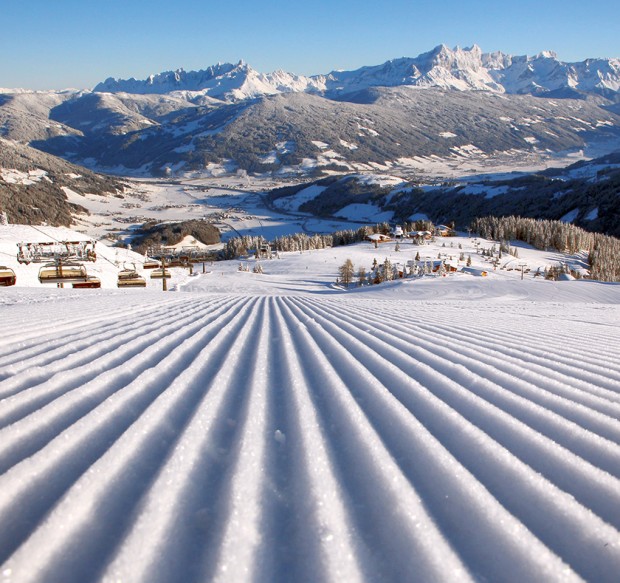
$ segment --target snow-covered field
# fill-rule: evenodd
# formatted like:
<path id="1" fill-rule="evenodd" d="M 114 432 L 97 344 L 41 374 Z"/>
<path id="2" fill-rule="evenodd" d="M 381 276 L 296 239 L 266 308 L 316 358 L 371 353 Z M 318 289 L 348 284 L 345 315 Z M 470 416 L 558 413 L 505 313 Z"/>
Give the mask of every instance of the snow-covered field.
<path id="1" fill-rule="evenodd" d="M 422 247 L 367 244 L 299 253 L 261 262 L 265 274 L 238 271 L 238 261 L 211 264 L 203 275 L 176 269 L 170 293 L 157 288 L 81 290 L 48 288 L 23 274 L 33 266 L 18 266 L 18 287 L 0 288 L 3 331 L 0 347 L 0 580 L 6 583 L 169 582 L 466 581 L 618 581 L 620 565 L 620 285 L 585 281 L 548 282 L 531 276 L 534 269 L 558 260 L 556 256 L 521 247 L 519 260 L 532 268 L 522 281 L 520 271 L 488 267 L 466 236 Z M 373 258 L 399 260 L 459 252 L 458 245 L 488 277 L 461 274 L 405 280 L 343 291 L 334 285 L 338 267 L 347 258 L 369 270 Z M 113 282 L 115 251 L 97 246 L 101 280 Z M 16 249 L 4 226 L 3 261 Z"/>
<path id="2" fill-rule="evenodd" d="M 233 175 L 210 177 L 187 177 L 177 182 L 154 180 L 135 181 L 132 187 L 121 198 L 84 195 L 65 189 L 69 202 L 85 207 L 90 215 L 77 215 L 74 229 L 97 239 L 126 237 L 131 228 L 139 226 L 148 220 L 167 221 L 180 221 L 192 219 L 205 219 L 217 226 L 224 239 L 240 235 L 260 235 L 269 240 L 279 236 L 300 231 L 330 233 L 338 229 L 355 228 L 363 224 L 358 220 L 321 219 L 298 213 L 298 207 L 302 200 L 296 201 L 296 208 L 268 209 L 262 199 L 262 193 L 273 188 L 290 184 L 284 180 L 276 182 L 272 178 L 258 177 L 241 177 Z"/>

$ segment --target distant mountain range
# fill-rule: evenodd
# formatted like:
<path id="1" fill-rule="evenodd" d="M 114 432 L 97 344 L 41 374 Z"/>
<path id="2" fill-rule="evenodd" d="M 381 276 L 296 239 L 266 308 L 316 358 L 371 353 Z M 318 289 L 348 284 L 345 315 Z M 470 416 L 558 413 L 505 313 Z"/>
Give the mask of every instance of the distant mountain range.
<path id="1" fill-rule="evenodd" d="M 443 163 L 468 173 L 496 166 L 544 165 L 543 161 L 571 153 L 590 157 L 620 149 L 620 59 L 591 59 L 578 63 L 562 63 L 552 52 L 530 57 L 516 57 L 500 53 L 483 53 L 479 47 L 449 49 L 443 45 L 417 57 L 392 60 L 380 65 L 310 77 L 278 71 L 270 74 L 258 73 L 245 63 L 216 65 L 197 72 L 176 71 L 154 75 L 145 80 L 106 80 L 91 91 L 0 91 L 0 137 L 26 144 L 92 169 L 128 176 L 216 175 L 240 170 L 283 177 L 381 170 L 400 174 L 439 173 Z"/>
<path id="2" fill-rule="evenodd" d="M 364 67 L 353 71 L 333 71 L 329 74 L 306 77 L 280 71 L 267 74 L 259 73 L 242 61 L 236 64 L 221 64 L 199 71 L 186 72 L 182 69 L 153 75 L 145 80 L 123 80 L 110 78 L 94 87 L 94 92 L 144 94 L 165 94 L 182 91 L 185 98 L 198 99 L 203 96 L 227 100 L 239 100 L 283 93 L 304 92 L 334 97 L 374 87 L 416 86 L 426 88 L 433 87 L 451 90 L 480 90 L 511 94 L 527 94 L 540 96 L 573 97 L 595 94 L 613 98 L 620 90 L 620 58 L 590 59 L 576 63 L 566 63 L 558 60 L 554 52 L 544 52 L 533 57 L 508 55 L 500 52 L 483 53 L 478 46 L 450 49 L 443 44 L 430 51 L 417 57 L 391 60 L 381 65 Z"/>

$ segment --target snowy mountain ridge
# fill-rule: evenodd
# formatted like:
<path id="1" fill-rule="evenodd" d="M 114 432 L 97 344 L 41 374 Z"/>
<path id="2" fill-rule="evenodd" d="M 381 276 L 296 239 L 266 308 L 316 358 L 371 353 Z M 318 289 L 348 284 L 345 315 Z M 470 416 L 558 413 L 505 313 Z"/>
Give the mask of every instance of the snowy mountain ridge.
<path id="1" fill-rule="evenodd" d="M 259 73 L 242 60 L 234 65 L 229 63 L 215 65 L 204 70 L 187 72 L 181 68 L 176 70 L 149 76 L 146 80 L 129 79 L 125 80 L 110 78 L 96 86 L 93 91 L 101 93 L 162 94 L 181 92 L 185 93 L 189 92 L 210 97 L 236 101 L 260 96 L 291 92 L 300 92 L 311 91 L 320 92 L 326 90 L 326 86 L 321 77 L 307 77 L 294 75 L 280 70 L 267 74 Z"/>
<path id="2" fill-rule="evenodd" d="M 446 165 L 464 172 L 509 164 L 512 168 L 542 168 L 568 156 L 594 158 L 617 150 L 620 143 L 620 59 L 593 59 L 578 63 L 562 63 L 552 51 L 532 57 L 516 57 L 499 52 L 485 53 L 477 46 L 451 49 L 442 45 L 415 58 L 394 59 L 380 65 L 310 77 L 295 75 L 281 70 L 263 75 L 244 62 L 219 64 L 200 71 L 168 71 L 141 81 L 108 79 L 91 90 L 0 93 L 0 135 L 93 169 L 121 175 L 162 176 L 199 172 L 206 175 L 240 170 L 289 176 L 333 172 L 352 172 L 403 169 L 404 174 L 432 171 L 440 158 L 443 176 Z"/>
<path id="3" fill-rule="evenodd" d="M 425 88 L 431 87 L 462 91 L 474 90 L 502 93 L 544 95 L 555 92 L 561 98 L 564 91 L 573 96 L 577 93 L 591 93 L 608 96 L 620 92 L 620 58 L 587 59 L 581 62 L 569 63 L 560 61 L 554 52 L 546 51 L 534 56 L 514 56 L 500 52 L 483 53 L 479 46 L 452 49 L 442 44 L 431 50 L 416 57 L 394 59 L 377 66 L 367 66 L 351 71 L 333 71 L 327 75 L 305 76 L 297 75 L 280 70 L 266 74 L 257 72 L 245 62 L 220 64 L 198 71 L 186 71 L 180 69 L 149 76 L 146 80 L 109 78 L 95 87 L 94 92 L 146 94 L 162 94 L 180 91 L 190 91 L 211 97 L 233 101 L 267 95 L 294 92 L 306 92 L 335 96 L 379 86 L 389 87 L 410 86 Z"/>

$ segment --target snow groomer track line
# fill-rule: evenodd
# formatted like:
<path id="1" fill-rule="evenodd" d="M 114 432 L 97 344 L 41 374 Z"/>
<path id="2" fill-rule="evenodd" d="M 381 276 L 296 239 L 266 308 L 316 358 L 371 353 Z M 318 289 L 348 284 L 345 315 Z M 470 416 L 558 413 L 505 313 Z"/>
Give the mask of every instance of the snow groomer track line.
<path id="1" fill-rule="evenodd" d="M 31 303 L 12 310 L 0 352 L 0 581 L 25 583 L 258 581 L 262 582 L 373 581 L 570 581 L 617 582 L 620 564 L 620 332 L 608 319 L 618 310 L 601 304 L 562 304 L 562 334 L 553 329 L 555 304 L 479 302 L 486 318 L 454 301 L 369 300 L 362 297 L 190 295 L 172 295 L 152 301 L 133 294 L 108 313 L 118 296 L 101 297 L 97 315 L 86 300 Z"/>

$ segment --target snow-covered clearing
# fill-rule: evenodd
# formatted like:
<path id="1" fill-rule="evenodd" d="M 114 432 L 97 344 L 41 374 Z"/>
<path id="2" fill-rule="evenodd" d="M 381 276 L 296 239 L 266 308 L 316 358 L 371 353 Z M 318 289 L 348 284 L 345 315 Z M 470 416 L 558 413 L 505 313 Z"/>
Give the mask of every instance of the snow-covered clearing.
<path id="1" fill-rule="evenodd" d="M 327 186 L 321 186 L 314 184 L 298 192 L 295 196 L 279 198 L 274 201 L 273 206 L 280 209 L 291 212 L 299 212 L 299 207 L 303 205 L 306 202 L 313 200 L 326 190 Z"/>
<path id="2" fill-rule="evenodd" d="M 239 262 L 216 263 L 195 277 L 179 269 L 171 291 L 46 289 L 37 282 L 0 290 L 3 331 L 0 354 L 0 581 L 26 583 L 260 581 L 396 581 L 618 581 L 620 558 L 620 285 L 583 281 L 550 282 L 491 267 L 487 278 L 461 274 L 405 280 L 343 291 L 334 286 L 338 266 L 348 257 L 368 269 L 373 257 L 409 260 L 417 251 L 432 258 L 458 244 L 470 253 L 466 236 L 425 246 L 367 244 L 283 255 L 263 263 L 264 275 L 236 270 Z M 522 247 L 519 260 L 534 267 L 555 257 Z M 474 251 L 474 266 L 486 265 Z"/>
<path id="3" fill-rule="evenodd" d="M 338 210 L 338 216 L 351 220 L 368 223 L 378 222 L 388 222 L 392 220 L 394 212 L 390 211 L 381 212 L 381 210 L 377 205 L 362 203 L 352 203 Z"/>
<path id="4" fill-rule="evenodd" d="M 579 214 L 580 210 L 581 209 L 577 208 L 570 211 L 566 214 L 560 219 L 562 222 L 568 222 L 568 223 L 572 222 L 576 219 Z"/>
<path id="5" fill-rule="evenodd" d="M 46 172 L 38 169 L 25 172 L 13 169 L 4 169 L 0 168 L 0 179 L 9 184 L 17 184 L 26 186 L 34 184 L 46 177 Z"/>
<path id="6" fill-rule="evenodd" d="M 492 198 L 499 195 L 505 194 L 510 189 L 506 186 L 489 187 L 487 184 L 469 184 L 464 188 L 459 191 L 459 194 L 470 194 L 474 195 L 485 194 L 485 198 Z"/>

